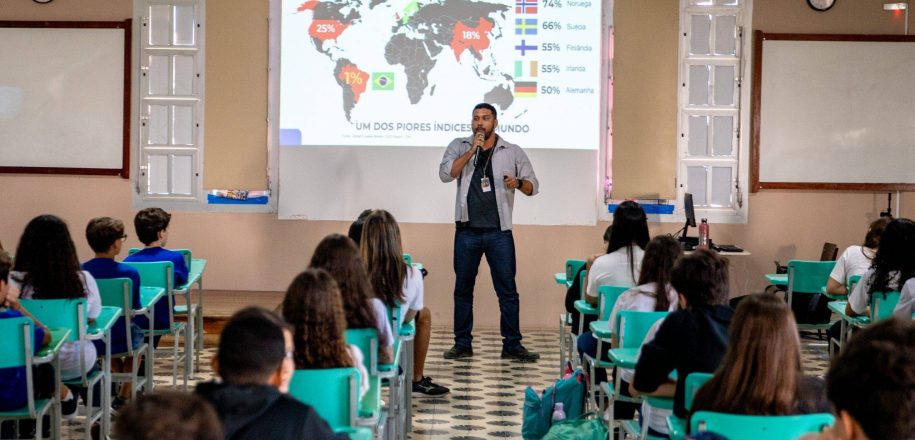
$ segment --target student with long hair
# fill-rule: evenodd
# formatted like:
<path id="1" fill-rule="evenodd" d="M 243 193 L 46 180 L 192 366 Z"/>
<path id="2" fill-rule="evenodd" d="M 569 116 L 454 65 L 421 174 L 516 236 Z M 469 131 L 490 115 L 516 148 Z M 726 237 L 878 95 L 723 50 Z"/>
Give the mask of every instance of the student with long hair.
<path id="1" fill-rule="evenodd" d="M 588 262 L 588 274 L 585 289 L 587 302 L 596 306 L 598 302 L 598 287 L 605 285 L 628 287 L 635 286 L 639 274 L 645 247 L 649 240 L 647 217 L 643 209 L 635 201 L 625 201 L 618 206 L 614 212 L 611 232 L 606 254 Z"/>
<path id="2" fill-rule="evenodd" d="M 101 313 L 101 299 L 96 281 L 88 272 L 81 270 L 74 245 L 66 223 L 61 219 L 52 215 L 41 215 L 31 220 L 27 225 L 21 237 L 17 248 L 13 270 L 10 274 L 10 284 L 20 290 L 21 298 L 30 299 L 63 299 L 86 298 L 86 318 L 92 323 Z M 93 369 L 97 359 L 96 347 L 88 341 L 72 341 L 63 343 L 59 355 L 61 380 L 68 380 L 77 378 Z M 61 401 L 62 411 L 65 417 L 75 414 L 77 403 L 74 395 L 62 388 Z"/>
<path id="3" fill-rule="evenodd" d="M 347 344 L 345 336 L 346 322 L 340 291 L 336 283 L 329 273 L 322 269 L 307 269 L 294 278 L 288 288 L 282 303 L 282 313 L 285 320 L 293 329 L 294 352 L 293 357 L 296 369 L 324 369 L 354 367 L 359 370 L 361 378 L 360 395 L 368 390 L 368 375 L 363 363 L 363 355 L 357 346 Z"/>
<path id="4" fill-rule="evenodd" d="M 848 279 L 853 276 L 862 275 L 870 268 L 877 251 L 883 231 L 892 219 L 886 217 L 882 217 L 869 224 L 863 244 L 849 246 L 836 261 L 836 264 L 827 281 L 827 293 L 835 295 L 848 295 Z"/>
<path id="5" fill-rule="evenodd" d="M 752 294 L 740 303 L 734 315 L 728 339 L 728 347 L 720 365 L 710 380 L 696 394 L 691 412 L 706 411 L 751 415 L 762 415 L 775 416 L 830 412 L 831 408 L 826 398 L 824 381 L 817 377 L 803 375 L 801 350 L 797 327 L 791 309 L 781 297 L 765 294 Z"/>
<path id="6" fill-rule="evenodd" d="M 414 341 L 413 383 L 413 391 L 431 395 L 442 395 L 451 391 L 446 387 L 433 383 L 431 378 L 424 375 L 424 365 L 431 336 L 431 310 L 424 306 L 424 287 L 422 273 L 404 261 L 400 229 L 394 217 L 386 210 L 376 210 L 366 217 L 363 225 L 360 246 L 372 288 L 376 296 L 381 299 L 388 308 L 400 308 L 400 321 L 406 324 L 416 319 L 416 333 Z"/>
<path id="7" fill-rule="evenodd" d="M 326 270 L 335 280 L 341 292 L 347 329 L 376 328 L 379 339 L 379 348 L 378 359 L 380 363 L 391 363 L 393 359 L 393 336 L 387 310 L 383 302 L 373 294 L 359 249 L 351 239 L 340 234 L 331 234 L 324 238 L 317 246 L 308 267 Z"/>
<path id="8" fill-rule="evenodd" d="M 874 258 L 872 268 L 866 272 L 850 294 L 846 308 L 846 313 L 851 316 L 865 315 L 869 313 L 869 307 L 873 294 L 900 290 L 911 278 L 915 277 L 915 222 L 908 219 L 896 219 L 889 223 L 886 227 L 880 241 L 880 245 Z"/>

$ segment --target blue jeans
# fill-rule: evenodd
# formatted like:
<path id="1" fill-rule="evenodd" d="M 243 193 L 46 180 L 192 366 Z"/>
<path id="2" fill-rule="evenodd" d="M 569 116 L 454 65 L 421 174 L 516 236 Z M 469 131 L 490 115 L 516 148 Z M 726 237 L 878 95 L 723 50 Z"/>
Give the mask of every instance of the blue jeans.
<path id="1" fill-rule="evenodd" d="M 521 347 L 521 335 L 519 321 L 519 296 L 515 282 L 516 268 L 516 258 L 512 231 L 486 230 L 467 228 L 457 228 L 455 234 L 454 257 L 454 270 L 456 276 L 454 294 L 454 323 L 455 345 L 462 348 L 472 348 L 473 308 L 473 292 L 482 256 L 485 255 L 490 268 L 493 285 L 498 297 L 500 309 L 500 331 L 503 338 L 503 349 L 515 350 Z"/>

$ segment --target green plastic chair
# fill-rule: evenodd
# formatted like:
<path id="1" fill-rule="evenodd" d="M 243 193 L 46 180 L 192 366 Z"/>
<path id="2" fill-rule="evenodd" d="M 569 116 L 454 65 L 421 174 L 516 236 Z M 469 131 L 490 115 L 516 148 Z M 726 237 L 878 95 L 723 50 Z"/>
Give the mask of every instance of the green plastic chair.
<path id="1" fill-rule="evenodd" d="M 686 379 L 684 393 L 684 404 L 685 408 L 688 412 L 692 410 L 692 406 L 696 394 L 701 387 L 714 376 L 710 373 L 700 373 L 696 372 L 688 375 Z M 687 421 L 671 414 L 667 419 L 667 424 L 671 440 L 682 440 L 686 435 Z"/>
<path id="2" fill-rule="evenodd" d="M 296 399 L 313 407 L 322 418 L 335 430 L 356 427 L 358 422 L 357 410 L 358 404 L 359 372 L 354 368 L 335 368 L 331 369 L 295 370 L 289 384 L 289 394 Z"/>
<path id="3" fill-rule="evenodd" d="M 395 308 L 389 307 L 388 312 L 395 340 L 393 346 L 394 362 L 390 364 L 380 364 L 378 368 L 389 383 L 389 402 L 387 414 L 388 419 L 386 429 L 389 433 L 406 432 L 411 431 L 412 405 L 412 388 L 407 388 L 408 380 L 412 381 L 413 367 L 413 343 L 415 336 L 415 319 L 408 323 L 402 323 L 401 316 L 402 305 L 398 304 Z"/>
<path id="4" fill-rule="evenodd" d="M 576 353 L 576 336 L 571 332 L 572 316 L 568 313 L 561 313 L 559 323 L 559 376 L 563 376 L 565 366 L 568 361 L 573 361 Z M 578 271 L 586 265 L 586 260 L 570 259 L 565 261 L 565 271 L 554 275 L 554 281 L 565 289 L 561 292 L 564 296 L 569 287 L 571 287 L 574 276 Z"/>
<path id="5" fill-rule="evenodd" d="M 581 315 L 579 322 L 578 336 L 582 334 L 584 330 L 584 316 L 597 316 L 599 312 L 598 306 L 595 306 L 588 303 L 585 298 L 586 294 L 585 283 L 588 271 L 583 269 L 580 274 L 580 299 L 574 302 L 574 307 Z"/>
<path id="6" fill-rule="evenodd" d="M 871 312 L 870 321 L 873 323 L 887 319 L 892 318 L 894 310 L 900 299 L 900 291 L 892 291 L 890 292 L 875 292 L 871 298 Z"/>
<path id="7" fill-rule="evenodd" d="M 787 265 L 788 269 L 788 281 L 786 298 L 789 308 L 793 303 L 793 296 L 795 292 L 818 293 L 824 289 L 828 281 L 829 276 L 833 269 L 836 263 L 835 261 L 816 261 L 790 260 Z M 824 330 L 830 327 L 833 323 L 813 324 L 798 323 L 797 326 L 799 330 Z"/>
<path id="8" fill-rule="evenodd" d="M 151 382 L 151 375 L 140 376 L 139 371 L 141 360 L 140 353 L 149 352 L 148 347 L 152 342 L 150 338 L 135 350 L 132 346 L 132 331 L 131 326 L 133 319 L 137 316 L 147 316 L 147 308 L 136 308 L 139 304 L 133 304 L 132 291 L 132 280 L 128 278 L 116 278 L 112 279 L 96 279 L 101 299 L 102 305 L 122 308 L 126 331 L 125 338 L 127 351 L 120 353 L 111 353 L 112 357 L 121 358 L 131 358 L 131 373 L 111 373 L 111 379 L 113 383 L 131 383 L 131 398 L 135 401 L 137 389 L 141 387 L 145 389 Z"/>
<path id="9" fill-rule="evenodd" d="M 820 432 L 834 424 L 834 417 L 830 414 L 814 414 L 787 416 L 753 416 L 700 411 L 693 414 L 690 419 L 690 432 L 711 432 L 724 436 L 731 440 L 781 439 L 794 440 L 805 434 Z"/>
<path id="10" fill-rule="evenodd" d="M 178 363 L 182 361 L 184 365 L 183 378 L 183 387 L 186 391 L 192 364 L 192 358 L 189 354 L 193 348 L 193 332 L 192 319 L 185 322 L 175 322 L 175 303 L 173 285 L 173 263 L 168 261 L 161 262 L 124 262 L 139 271 L 142 286 L 147 286 L 165 289 L 166 294 L 163 300 L 167 300 L 169 305 L 169 329 L 156 329 L 151 333 L 155 336 L 169 335 L 173 337 L 172 358 L 172 369 L 173 387 L 177 387 L 178 369 Z M 154 352 L 149 361 L 154 363 L 154 357 L 164 350 L 154 348 L 149 352 Z M 179 341 L 184 334 L 184 350 L 179 356 Z"/>
<path id="11" fill-rule="evenodd" d="M 379 343 L 377 330 L 373 328 L 362 328 L 360 329 L 347 329 L 345 333 L 347 343 L 358 347 L 363 353 L 363 365 L 368 373 L 369 388 L 359 401 L 357 418 L 360 425 L 366 425 L 375 427 L 375 431 L 380 433 L 379 437 L 383 437 L 383 424 L 379 426 L 378 422 L 385 419 L 385 415 L 381 405 L 381 382 L 382 374 L 379 370 L 377 358 Z"/>
<path id="12" fill-rule="evenodd" d="M 599 304 L 598 309 L 598 320 L 592 321 L 589 325 L 589 329 L 592 333 L 593 337 L 597 339 L 597 349 L 596 353 L 603 353 L 603 343 L 610 343 L 612 334 L 609 328 L 609 318 L 614 306 L 621 295 L 631 287 L 611 286 L 600 286 L 598 289 Z M 586 353 L 582 353 L 585 366 L 589 374 L 589 389 L 592 398 L 590 402 L 601 402 L 603 396 L 599 384 L 595 383 L 595 374 L 597 368 L 611 368 L 615 365 L 611 362 L 597 359 Z"/>
<path id="13" fill-rule="evenodd" d="M 3 341 L 4 350 L 0 350 L 0 369 L 22 367 L 26 371 L 27 399 L 26 406 L 15 410 L 0 412 L 0 421 L 11 420 L 34 419 L 36 424 L 36 432 L 41 434 L 43 427 L 43 418 L 56 403 L 55 399 L 45 399 L 35 400 L 32 372 L 34 345 L 41 341 L 33 341 L 34 329 L 34 322 L 29 318 L 23 317 L 0 319 L 0 337 Z M 59 419 L 54 419 L 52 426 L 56 432 L 59 428 Z M 54 411 L 55 416 L 58 411 Z"/>

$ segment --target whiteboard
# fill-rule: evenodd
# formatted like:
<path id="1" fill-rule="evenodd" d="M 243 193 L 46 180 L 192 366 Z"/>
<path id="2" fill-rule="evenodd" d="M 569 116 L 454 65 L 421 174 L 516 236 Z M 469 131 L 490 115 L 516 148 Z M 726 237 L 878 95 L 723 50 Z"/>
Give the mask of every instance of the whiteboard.
<path id="1" fill-rule="evenodd" d="M 46 172 L 94 174 L 126 174 L 128 162 L 125 147 L 129 139 L 125 117 L 129 104 L 126 68 L 130 62 L 125 56 L 130 27 L 129 22 L 82 23 L 91 26 L 110 26 L 106 28 L 8 27 L 38 24 L 9 22 L 0 27 L 0 90 L 0 170 L 10 172 Z M 72 26 L 80 23 L 55 23 Z"/>
<path id="2" fill-rule="evenodd" d="M 915 178 L 915 38 L 892 36 L 792 35 L 763 34 L 763 40 L 757 42 L 754 116 L 758 118 L 754 138 L 757 178 L 753 188 L 909 189 Z M 882 39 L 895 41 L 860 41 Z"/>

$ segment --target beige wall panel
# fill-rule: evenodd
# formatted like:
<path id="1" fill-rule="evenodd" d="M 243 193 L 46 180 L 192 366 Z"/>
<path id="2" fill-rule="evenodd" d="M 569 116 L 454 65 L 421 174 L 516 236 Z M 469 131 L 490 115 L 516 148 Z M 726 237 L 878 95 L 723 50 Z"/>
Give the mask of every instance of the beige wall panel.
<path id="1" fill-rule="evenodd" d="M 885 34 L 902 34 L 904 29 L 904 14 L 895 14 L 883 10 L 884 1 L 876 0 L 838 0 L 832 8 L 824 12 L 817 12 L 810 8 L 805 1 L 793 0 L 754 0 L 753 29 L 774 33 Z"/>
<path id="2" fill-rule="evenodd" d="M 57 0 L 47 4 L 39 4 L 32 1 L 18 0 L 1 0 L 0 5 L 0 20 L 46 21 L 121 21 L 132 17 L 133 5 L 133 0 Z"/>

